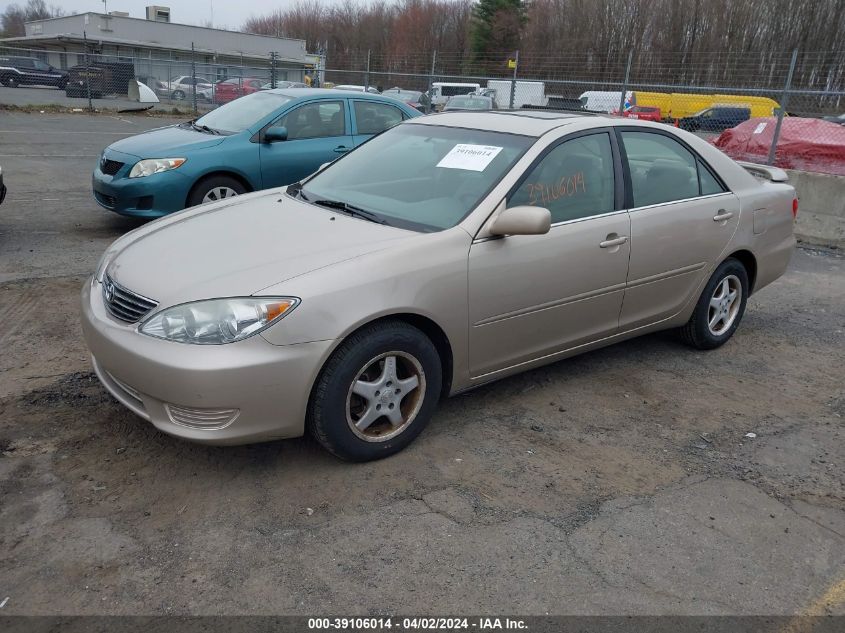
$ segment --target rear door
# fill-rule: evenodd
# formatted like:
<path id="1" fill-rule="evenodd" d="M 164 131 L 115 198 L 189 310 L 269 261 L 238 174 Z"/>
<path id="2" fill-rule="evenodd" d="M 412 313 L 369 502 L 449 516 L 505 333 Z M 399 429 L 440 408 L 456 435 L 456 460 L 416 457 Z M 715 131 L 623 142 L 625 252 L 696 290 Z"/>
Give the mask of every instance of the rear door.
<path id="1" fill-rule="evenodd" d="M 316 171 L 321 164 L 332 161 L 353 147 L 346 99 L 327 99 L 307 102 L 288 111 L 261 131 L 259 141 L 262 182 L 264 188 L 286 185 L 298 181 Z M 263 134 L 270 126 L 287 127 L 288 138 L 285 142 L 263 143 Z"/>
<path id="2" fill-rule="evenodd" d="M 375 135 L 400 123 L 407 117 L 399 107 L 373 100 L 352 99 L 353 131 L 353 146 L 358 145 Z"/>
<path id="3" fill-rule="evenodd" d="M 740 206 L 738 198 L 728 190 L 701 158 L 669 132 L 638 128 L 622 128 L 618 131 L 626 164 L 627 201 L 631 223 L 631 252 L 628 278 L 619 326 L 623 331 L 665 319 L 677 314 L 692 297 L 712 268 L 721 258 L 738 225 Z"/>

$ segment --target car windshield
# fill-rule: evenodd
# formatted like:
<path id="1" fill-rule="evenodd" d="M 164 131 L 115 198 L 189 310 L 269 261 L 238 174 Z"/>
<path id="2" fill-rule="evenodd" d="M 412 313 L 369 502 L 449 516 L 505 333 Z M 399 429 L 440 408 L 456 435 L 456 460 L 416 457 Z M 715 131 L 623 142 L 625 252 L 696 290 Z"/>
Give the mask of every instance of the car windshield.
<path id="1" fill-rule="evenodd" d="M 490 108 L 490 102 L 488 98 L 480 97 L 453 97 L 446 103 L 446 109 L 486 110 Z"/>
<path id="2" fill-rule="evenodd" d="M 214 130 L 226 133 L 239 133 L 252 126 L 291 100 L 291 97 L 267 92 L 256 92 L 225 104 L 199 118 L 195 123 L 199 126 L 206 126 Z"/>
<path id="3" fill-rule="evenodd" d="M 504 133 L 415 124 L 401 124 L 370 140 L 306 182 L 299 192 L 305 200 L 314 203 L 330 201 L 343 203 L 368 213 L 386 224 L 418 231 L 436 231 L 452 227 L 459 223 L 500 180 L 535 140 L 530 137 Z"/>

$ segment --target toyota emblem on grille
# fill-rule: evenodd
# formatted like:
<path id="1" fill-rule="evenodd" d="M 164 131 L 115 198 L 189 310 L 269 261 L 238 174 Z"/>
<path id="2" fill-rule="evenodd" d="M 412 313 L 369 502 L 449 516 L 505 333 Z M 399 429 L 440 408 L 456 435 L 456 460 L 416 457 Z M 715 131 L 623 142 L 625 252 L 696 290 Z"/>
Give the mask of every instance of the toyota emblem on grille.
<path id="1" fill-rule="evenodd" d="M 105 297 L 108 303 L 112 303 L 114 296 L 115 289 L 114 284 L 110 281 L 106 281 L 105 288 Z"/>

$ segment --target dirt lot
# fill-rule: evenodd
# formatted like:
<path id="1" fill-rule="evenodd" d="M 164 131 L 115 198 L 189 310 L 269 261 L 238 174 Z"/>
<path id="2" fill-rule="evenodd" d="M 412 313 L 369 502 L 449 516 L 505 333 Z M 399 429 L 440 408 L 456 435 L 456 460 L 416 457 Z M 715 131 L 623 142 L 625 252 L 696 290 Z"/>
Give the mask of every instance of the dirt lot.
<path id="1" fill-rule="evenodd" d="M 166 123 L 165 119 L 0 113 L 0 161 L 11 193 L 0 209 L 0 606 L 3 614 L 373 614 L 386 613 L 845 614 L 845 259 L 834 253 L 799 249 L 786 276 L 753 298 L 736 337 L 720 350 L 701 354 L 685 348 L 669 333 L 642 338 L 494 384 L 445 402 L 430 427 L 408 450 L 390 459 L 360 466 L 340 463 L 306 439 L 237 448 L 198 447 L 163 435 L 116 403 L 92 375 L 78 325 L 78 291 L 108 242 L 136 224 L 99 209 L 90 198 L 90 172 L 100 148 L 122 136 Z"/>

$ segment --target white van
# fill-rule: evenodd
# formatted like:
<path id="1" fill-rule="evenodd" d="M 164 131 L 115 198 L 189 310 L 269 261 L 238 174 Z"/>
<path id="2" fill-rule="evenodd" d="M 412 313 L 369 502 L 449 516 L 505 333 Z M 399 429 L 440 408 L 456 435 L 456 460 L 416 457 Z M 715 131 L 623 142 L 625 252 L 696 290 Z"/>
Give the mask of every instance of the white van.
<path id="1" fill-rule="evenodd" d="M 526 106 L 535 106 L 544 107 L 548 105 L 548 99 L 545 94 L 545 86 L 544 82 L 516 80 L 514 88 L 514 103 L 510 104 L 512 85 L 512 80 L 489 80 L 486 88 L 494 90 L 496 94 L 495 99 L 499 108 L 511 108 L 518 109 Z"/>
<path id="2" fill-rule="evenodd" d="M 619 111 L 620 101 L 622 95 L 621 91 L 588 91 L 580 94 L 580 100 L 585 110 L 610 113 Z M 635 105 L 635 97 L 632 91 L 626 92 L 625 105 L 626 109 L 631 106 Z"/>
<path id="3" fill-rule="evenodd" d="M 431 102 L 434 107 L 440 109 L 450 97 L 460 95 L 465 95 L 479 90 L 481 86 L 477 83 L 463 83 L 433 82 L 432 87 Z"/>

